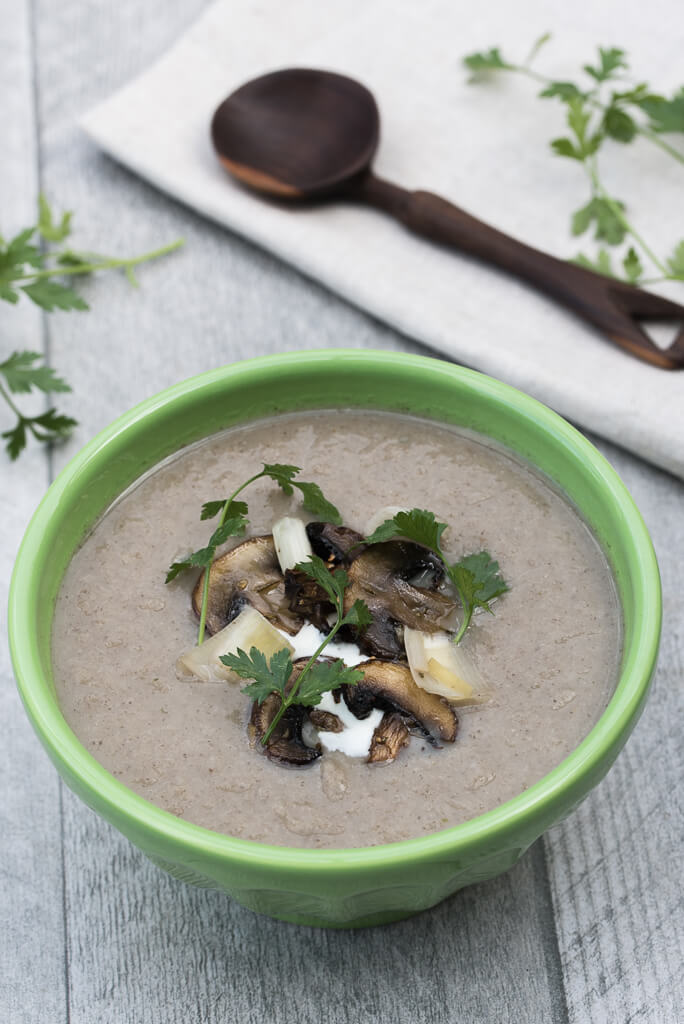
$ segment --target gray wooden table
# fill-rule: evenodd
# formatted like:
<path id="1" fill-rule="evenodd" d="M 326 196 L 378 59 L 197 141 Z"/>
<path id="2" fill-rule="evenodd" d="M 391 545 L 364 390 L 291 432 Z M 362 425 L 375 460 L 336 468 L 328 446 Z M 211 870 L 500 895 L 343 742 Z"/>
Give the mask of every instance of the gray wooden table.
<path id="1" fill-rule="evenodd" d="M 541 840 L 514 870 L 498 880 L 468 889 L 414 920 L 365 932 L 327 932 L 275 923 L 241 908 L 219 893 L 191 889 L 166 877 L 63 788 L 27 723 L 14 688 L 5 643 L 0 651 L 2 742 L 0 1020 L 18 1024 L 195 1024 L 201 1022 L 430 1022 L 643 1022 L 667 1024 L 684 1020 L 682 976 L 682 674 L 684 657 L 683 484 L 601 441 L 597 442 L 625 479 L 645 517 L 660 557 L 665 597 L 665 633 L 653 696 L 635 733 L 609 776 L 572 817 Z M 349 346 L 421 351 L 420 347 L 356 310 L 248 244 L 174 204 L 101 155 L 79 134 L 76 118 L 163 51 L 205 5 L 205 0 L 120 0 L 115 4 L 66 0 L 0 0 L 0 90 L 3 118 L 0 201 L 3 234 L 30 222 L 38 189 L 76 213 L 77 242 L 127 255 L 183 235 L 187 247 L 166 261 L 143 268 L 140 292 L 111 274 L 85 285 L 92 312 L 43 316 L 29 306 L 0 309 L 2 354 L 18 347 L 44 351 L 75 388 L 61 404 L 81 422 L 72 442 L 50 455 L 34 447 L 14 465 L 0 459 L 2 606 L 15 551 L 26 523 L 51 478 L 89 437 L 134 403 L 186 376 L 243 357 L 295 348 Z"/>

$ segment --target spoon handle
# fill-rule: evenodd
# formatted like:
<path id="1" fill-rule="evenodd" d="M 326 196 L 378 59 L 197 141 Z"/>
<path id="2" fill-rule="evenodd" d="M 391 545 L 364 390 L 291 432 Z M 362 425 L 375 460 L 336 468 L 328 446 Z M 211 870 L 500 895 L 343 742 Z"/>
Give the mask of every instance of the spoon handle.
<path id="1" fill-rule="evenodd" d="M 425 191 L 409 191 L 378 178 L 369 172 L 359 182 L 354 196 L 392 215 L 415 233 L 442 244 L 454 247 L 527 281 L 597 327 L 615 343 L 639 358 L 661 368 L 670 369 L 684 368 L 684 306 L 620 281 L 557 258 L 527 245 L 481 221 L 439 196 Z M 666 350 L 658 347 L 639 324 L 642 319 L 679 321 L 681 325 L 674 342 Z"/>

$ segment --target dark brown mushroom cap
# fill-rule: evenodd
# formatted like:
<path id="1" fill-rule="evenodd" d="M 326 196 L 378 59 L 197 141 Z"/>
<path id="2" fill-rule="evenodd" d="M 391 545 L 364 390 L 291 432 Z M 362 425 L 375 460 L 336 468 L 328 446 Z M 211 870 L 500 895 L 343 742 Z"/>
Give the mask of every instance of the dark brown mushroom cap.
<path id="1" fill-rule="evenodd" d="M 295 616 L 306 619 L 311 622 L 322 632 L 326 634 L 330 631 L 329 617 L 335 613 L 335 607 L 325 591 L 318 583 L 304 572 L 291 569 L 285 571 L 285 582 L 284 587 L 289 609 Z"/>
<path id="2" fill-rule="evenodd" d="M 362 535 L 350 528 L 326 522 L 310 522 L 305 529 L 314 553 L 333 567 L 346 563 L 349 558 L 363 549 L 359 546 L 364 542 Z"/>
<path id="3" fill-rule="evenodd" d="M 443 579 L 443 568 L 440 561 L 425 548 L 408 541 L 394 540 L 367 548 L 351 562 L 347 571 L 350 581 L 345 594 L 344 608 L 346 613 L 357 599 L 365 601 L 373 618 L 373 623 L 357 636 L 356 641 L 364 652 L 382 659 L 399 659 L 405 656 L 403 644 L 400 634 L 402 625 L 426 632 L 436 632 L 443 627 L 444 622 L 453 611 L 455 602 L 435 589 Z M 428 582 L 428 586 L 417 586 L 414 581 L 417 577 Z"/>
<path id="4" fill-rule="evenodd" d="M 206 624 L 207 630 L 212 635 L 219 631 L 235 618 L 246 605 L 250 604 L 274 625 L 292 634 L 297 633 L 303 624 L 303 619 L 292 613 L 285 595 L 285 584 L 278 560 L 272 535 L 252 537 L 215 560 L 211 565 Z M 200 616 L 204 583 L 203 570 L 193 591 L 192 602 L 195 613 Z"/>
<path id="5" fill-rule="evenodd" d="M 417 729 L 431 741 L 441 740 L 447 742 L 454 742 L 458 731 L 458 719 L 452 707 L 443 698 L 419 688 L 414 681 L 408 666 L 390 661 L 372 660 L 355 666 L 364 673 L 364 677 L 358 684 L 342 687 L 344 699 L 352 713 L 359 719 L 366 718 L 374 707 L 399 713 L 411 729 Z"/>
<path id="6" fill-rule="evenodd" d="M 320 731 L 338 733 L 342 731 L 344 727 L 342 722 L 336 714 L 314 707 L 309 712 L 309 718 L 312 724 Z"/>
<path id="7" fill-rule="evenodd" d="M 265 753 L 268 759 L 284 766 L 295 767 L 305 767 L 321 756 L 321 746 L 308 747 L 302 740 L 302 728 L 305 717 L 306 709 L 298 705 L 291 706 L 284 714 L 276 726 L 265 747 L 261 741 L 281 706 L 281 697 L 274 693 L 266 698 L 260 706 L 255 700 L 252 709 L 250 722 L 257 748 Z"/>
<path id="8" fill-rule="evenodd" d="M 381 721 L 374 731 L 369 752 L 368 763 L 388 763 L 394 760 L 401 749 L 410 743 L 410 731 L 398 712 L 386 712 Z"/>

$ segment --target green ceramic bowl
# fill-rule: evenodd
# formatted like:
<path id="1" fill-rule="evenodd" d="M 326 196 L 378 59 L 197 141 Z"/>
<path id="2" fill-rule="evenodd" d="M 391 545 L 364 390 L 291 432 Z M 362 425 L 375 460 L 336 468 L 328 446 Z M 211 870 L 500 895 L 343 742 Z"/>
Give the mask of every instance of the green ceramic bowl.
<path id="1" fill-rule="evenodd" d="M 489 878 L 511 867 L 536 838 L 575 807 L 607 772 L 643 708 L 656 660 L 662 616 L 658 567 L 646 528 L 626 489 L 604 458 L 572 427 L 540 403 L 490 378 L 437 360 L 370 351 L 323 351 L 282 355 L 234 364 L 186 381 L 135 407 L 95 438 L 67 466 L 45 496 L 28 529 L 17 559 L 10 595 L 9 624 L 12 654 L 19 688 L 32 724 L 64 780 L 88 805 L 114 825 L 158 865 L 184 881 L 225 890 L 247 907 L 290 922 L 350 927 L 390 922 L 428 908 L 468 884 Z M 601 720 L 575 751 L 541 781 L 497 809 L 461 825 L 422 838 L 368 848 L 323 851 L 277 847 L 236 839 L 189 824 L 139 797 L 115 779 L 81 745 L 60 714 L 51 677 L 50 638 L 55 598 L 66 566 L 85 534 L 111 502 L 141 474 L 182 446 L 242 421 L 282 412 L 335 406 L 396 410 L 474 429 L 504 444 L 540 468 L 566 492 L 593 528 L 614 570 L 624 618 L 624 648 L 619 685 Z"/>

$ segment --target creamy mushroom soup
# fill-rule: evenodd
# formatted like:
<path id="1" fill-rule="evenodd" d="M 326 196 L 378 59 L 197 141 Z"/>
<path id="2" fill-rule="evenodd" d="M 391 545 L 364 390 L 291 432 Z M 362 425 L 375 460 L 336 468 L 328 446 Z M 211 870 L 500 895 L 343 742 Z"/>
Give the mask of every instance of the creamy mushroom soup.
<path id="1" fill-rule="evenodd" d="M 53 629 L 54 676 L 62 711 L 79 739 L 106 769 L 138 794 L 190 822 L 234 836 L 281 845 L 312 847 L 365 846 L 415 837 L 461 823 L 521 793 L 559 763 L 585 737 L 606 706 L 616 683 L 620 652 L 620 613 L 611 573 L 598 544 L 575 510 L 538 473 L 483 438 L 420 419 L 388 413 L 337 410 L 284 416 L 234 428 L 181 452 L 139 481 L 101 519 L 71 561 L 58 598 Z M 285 768 L 268 760 L 249 739 L 250 701 L 241 691 L 242 682 L 205 682 L 178 670 L 178 656 L 195 642 L 197 625 L 190 598 L 197 574 L 187 573 L 165 586 L 165 573 L 171 562 L 206 544 L 212 525 L 198 519 L 202 503 L 227 496 L 265 463 L 293 463 L 337 505 L 347 526 L 363 532 L 377 510 L 387 506 L 427 508 L 449 526 L 443 546 L 454 559 L 485 548 L 497 559 L 511 590 L 493 602 L 491 614 L 479 611 L 461 644 L 487 686 L 489 699 L 477 706 L 457 709 L 459 724 L 456 741 L 436 749 L 418 735 L 388 764 L 372 764 L 330 751 L 305 768 Z M 287 497 L 269 480 L 260 480 L 247 491 L 251 535 L 269 534 L 274 522 L 286 514 L 310 521 L 297 496 Z"/>

